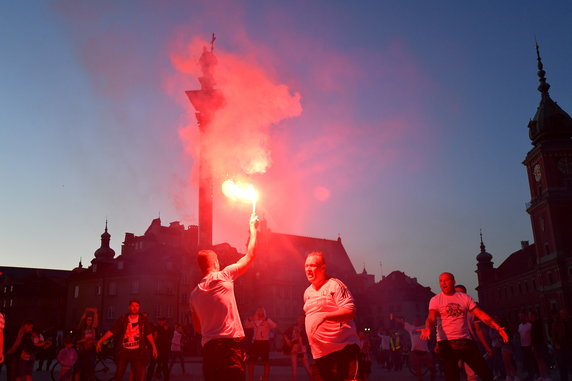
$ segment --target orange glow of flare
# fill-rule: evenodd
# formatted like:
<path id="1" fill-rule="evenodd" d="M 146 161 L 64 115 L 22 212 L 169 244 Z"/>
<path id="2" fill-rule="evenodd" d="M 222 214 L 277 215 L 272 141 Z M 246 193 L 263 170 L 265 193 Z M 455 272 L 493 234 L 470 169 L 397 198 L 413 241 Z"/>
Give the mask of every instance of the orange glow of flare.
<path id="1" fill-rule="evenodd" d="M 229 179 L 230 180 L 225 180 L 222 184 L 222 191 L 225 196 L 232 200 L 241 201 L 248 201 L 252 202 L 253 207 L 251 212 L 255 213 L 256 206 L 256 202 L 258 198 L 258 193 L 252 184 L 248 184 L 240 182 L 235 183 L 234 181 Z"/>

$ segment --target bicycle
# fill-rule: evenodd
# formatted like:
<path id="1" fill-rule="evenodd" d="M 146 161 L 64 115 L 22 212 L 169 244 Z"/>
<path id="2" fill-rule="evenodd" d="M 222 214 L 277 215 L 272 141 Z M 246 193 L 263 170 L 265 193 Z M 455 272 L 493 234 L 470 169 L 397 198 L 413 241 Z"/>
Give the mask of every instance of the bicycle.
<path id="1" fill-rule="evenodd" d="M 116 369 L 116 365 L 112 355 L 105 353 L 98 353 L 96 359 L 94 367 L 94 379 L 98 381 L 108 381 L 112 380 L 115 375 Z M 60 381 L 60 372 L 61 368 L 60 364 L 56 361 L 52 366 L 50 370 L 51 379 L 54 381 Z"/>

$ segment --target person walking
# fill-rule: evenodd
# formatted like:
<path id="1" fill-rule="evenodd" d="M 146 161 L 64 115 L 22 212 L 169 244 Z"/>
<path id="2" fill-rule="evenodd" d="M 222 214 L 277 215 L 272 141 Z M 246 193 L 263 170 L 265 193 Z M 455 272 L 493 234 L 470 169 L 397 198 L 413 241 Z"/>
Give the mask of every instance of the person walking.
<path id="1" fill-rule="evenodd" d="M 357 379 L 358 371 L 359 341 L 354 320 L 356 313 L 354 299 L 344 283 L 327 275 L 325 257 L 323 252 L 310 252 L 307 257 L 305 263 L 305 271 L 307 279 L 311 283 L 304 293 L 305 327 L 314 361 L 312 365 L 312 380 L 334 381 L 351 380 Z"/>
<path id="2" fill-rule="evenodd" d="M 152 355 L 155 359 L 158 353 L 155 344 L 150 323 L 147 319 L 140 311 L 140 302 L 134 299 L 129 302 L 129 312 L 118 319 L 110 331 L 109 329 L 99 340 L 96 345 L 96 351 L 101 352 L 101 344 L 113 336 L 116 338 L 116 373 L 114 379 L 116 381 L 121 381 L 128 365 L 130 365 L 134 381 L 142 381 L 145 373 L 145 368 L 149 360 L 149 352 L 148 345 L 151 345 Z"/>

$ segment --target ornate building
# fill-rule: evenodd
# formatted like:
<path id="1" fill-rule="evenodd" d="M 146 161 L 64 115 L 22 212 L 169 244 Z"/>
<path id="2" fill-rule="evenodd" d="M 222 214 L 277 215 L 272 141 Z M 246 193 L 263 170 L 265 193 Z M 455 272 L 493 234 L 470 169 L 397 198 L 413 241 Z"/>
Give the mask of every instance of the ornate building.
<path id="1" fill-rule="evenodd" d="M 572 119 L 549 95 L 549 87 L 537 45 L 537 50 L 540 103 L 534 116 L 528 125 L 532 148 L 527 154 L 523 162 L 527 170 L 531 199 L 527 204 L 527 211 L 530 216 L 534 240 L 533 245 L 523 241 L 522 249 L 511 254 L 498 268 L 494 268 L 491 254 L 487 253 L 481 239 L 481 251 L 477 256 L 478 291 L 480 303 L 486 310 L 515 321 L 518 312 L 532 310 L 537 312 L 545 319 L 549 317 L 551 311 L 562 308 L 572 309 L 571 286 L 572 266 Z"/>

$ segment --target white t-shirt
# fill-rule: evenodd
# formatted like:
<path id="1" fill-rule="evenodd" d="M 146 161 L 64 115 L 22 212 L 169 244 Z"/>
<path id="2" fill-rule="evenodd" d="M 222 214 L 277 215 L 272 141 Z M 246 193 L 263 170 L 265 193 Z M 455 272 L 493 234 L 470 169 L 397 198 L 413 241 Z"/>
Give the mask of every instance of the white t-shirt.
<path id="1" fill-rule="evenodd" d="M 191 308 L 197 315 L 201 326 L 202 342 L 203 347 L 209 341 L 213 339 L 224 338 L 244 338 L 244 332 L 238 310 L 234 292 L 234 281 L 238 276 L 238 267 L 234 264 L 226 267 L 221 271 L 211 273 L 205 276 L 194 289 L 191 294 L 190 300 Z"/>
<path id="2" fill-rule="evenodd" d="M 404 325 L 405 330 L 409 333 L 411 340 L 411 350 L 418 351 L 423 351 L 427 352 L 428 350 L 427 340 L 422 340 L 420 336 L 421 332 L 418 330 L 425 328 L 425 325 L 415 326 L 405 322 Z"/>
<path id="3" fill-rule="evenodd" d="M 438 311 L 440 318 L 440 324 L 437 324 L 437 341 L 461 339 L 471 339 L 468 324 L 467 314 L 478 306 L 469 295 L 460 292 L 456 292 L 452 295 L 445 295 L 442 291 L 431 299 L 429 305 L 429 310 L 434 310 Z"/>
<path id="4" fill-rule="evenodd" d="M 353 344 L 359 344 L 355 323 L 351 320 L 346 322 L 339 322 L 327 320 L 319 326 L 315 333 L 312 335 L 312 329 L 324 313 L 334 312 L 342 308 L 355 310 L 353 298 L 346 286 L 340 280 L 333 278 L 329 278 L 318 291 L 311 285 L 305 290 L 304 298 L 305 326 L 311 349 L 312 354 L 314 359 L 320 358 L 334 352 L 341 350 L 348 345 Z"/>
<path id="5" fill-rule="evenodd" d="M 247 328 L 254 328 L 253 341 L 268 341 L 270 338 L 270 332 L 272 328 L 273 330 L 277 326 L 275 322 L 268 318 L 264 319 L 257 319 L 247 320 L 245 326 Z"/>
<path id="6" fill-rule="evenodd" d="M 3 314 L 1 312 L 0 315 L 0 330 L 3 330 L 5 327 L 5 319 Z"/>
<path id="7" fill-rule="evenodd" d="M 181 351 L 182 343 L 182 337 L 183 335 L 176 330 L 173 333 L 173 337 L 171 341 L 171 351 L 175 352 L 179 352 Z"/>
<path id="8" fill-rule="evenodd" d="M 518 330 L 520 338 L 520 342 L 522 347 L 529 347 L 532 345 L 531 334 L 532 327 L 532 323 L 528 322 L 526 323 L 520 323 L 518 327 Z"/>

